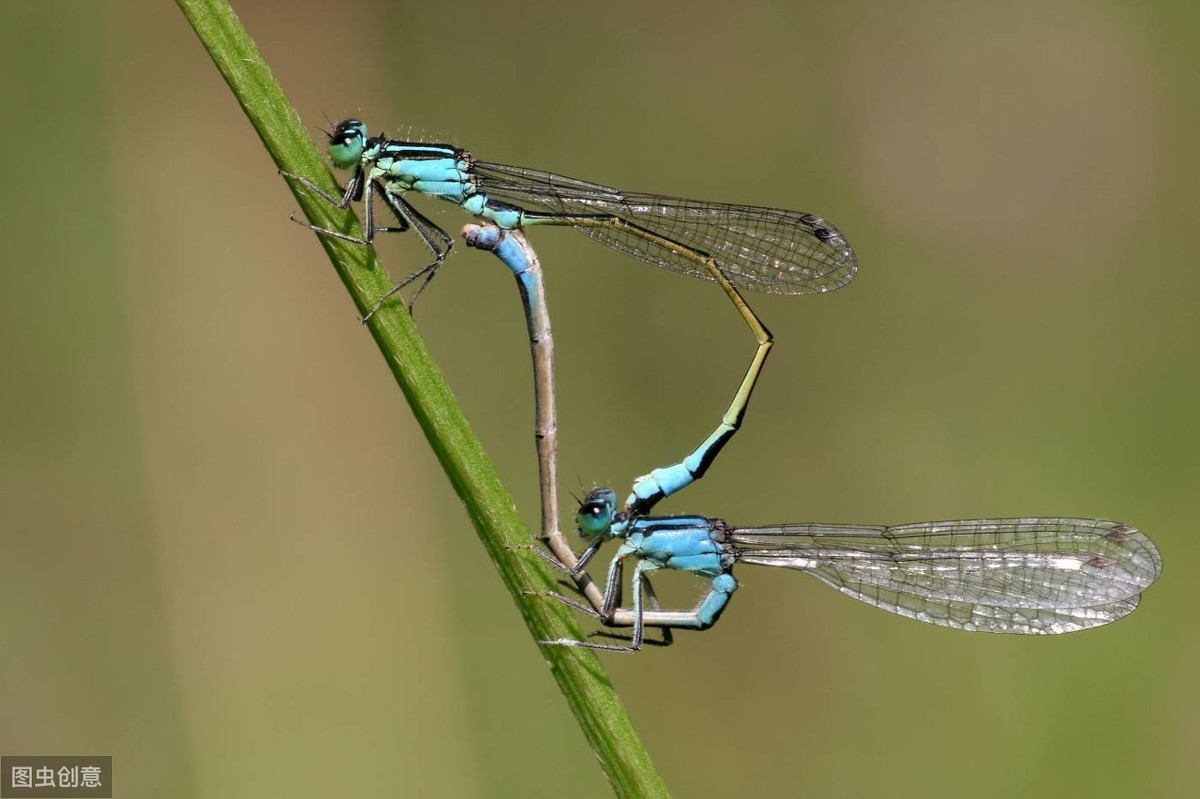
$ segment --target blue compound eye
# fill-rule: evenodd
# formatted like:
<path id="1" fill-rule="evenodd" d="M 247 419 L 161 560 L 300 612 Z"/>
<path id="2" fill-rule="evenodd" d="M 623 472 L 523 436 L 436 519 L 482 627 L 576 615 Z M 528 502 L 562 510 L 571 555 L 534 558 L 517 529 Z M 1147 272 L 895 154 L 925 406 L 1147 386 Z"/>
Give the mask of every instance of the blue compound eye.
<path id="1" fill-rule="evenodd" d="M 588 494 L 581 503 L 576 518 L 578 530 L 582 536 L 589 537 L 603 534 L 608 532 L 614 520 L 616 498 L 614 493 L 609 489 L 595 489 Z"/>
<path id="2" fill-rule="evenodd" d="M 577 515 L 577 522 L 580 533 L 589 536 L 599 535 L 604 532 L 610 527 L 612 518 L 612 509 L 603 503 L 593 502 L 582 505 Z"/>
<path id="3" fill-rule="evenodd" d="M 330 136 L 328 151 L 332 162 L 339 168 L 345 168 L 353 165 L 358 162 L 363 153 L 367 136 L 367 129 L 364 123 L 352 119 L 343 121 L 338 125 Z"/>

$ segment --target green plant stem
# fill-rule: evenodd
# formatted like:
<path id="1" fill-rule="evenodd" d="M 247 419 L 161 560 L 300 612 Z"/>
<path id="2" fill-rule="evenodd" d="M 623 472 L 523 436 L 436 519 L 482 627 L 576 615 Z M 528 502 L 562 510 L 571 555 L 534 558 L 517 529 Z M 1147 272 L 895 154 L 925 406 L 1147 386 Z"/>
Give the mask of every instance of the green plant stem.
<path id="1" fill-rule="evenodd" d="M 582 633 L 572 613 L 562 605 L 524 592 L 553 590 L 556 577 L 528 547 L 531 539 L 510 498 L 400 302 L 386 304 L 367 325 L 452 485 L 463 502 L 477 532 L 535 640 L 581 637 Z M 331 194 L 340 193 L 295 111 L 226 0 L 176 0 L 234 94 L 279 169 L 313 179 Z M 587 649 L 542 646 L 542 653 L 618 796 L 666 796 L 666 788 L 595 654 Z M 318 237 L 362 315 L 392 286 L 388 274 L 377 262 L 373 249 L 326 237 Z M 292 187 L 297 200 L 311 224 L 359 236 L 363 234 L 353 211 L 343 211 Z"/>

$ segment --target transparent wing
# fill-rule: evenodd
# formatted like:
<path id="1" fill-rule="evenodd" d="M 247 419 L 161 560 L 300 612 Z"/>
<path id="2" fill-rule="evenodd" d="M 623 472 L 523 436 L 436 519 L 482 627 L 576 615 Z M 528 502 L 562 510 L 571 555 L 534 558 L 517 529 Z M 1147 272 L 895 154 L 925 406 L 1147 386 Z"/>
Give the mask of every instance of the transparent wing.
<path id="1" fill-rule="evenodd" d="M 934 624 L 961 629 L 1026 634 L 1053 634 L 1090 628 L 1111 622 L 1136 609 L 1141 594 L 1161 573 L 1161 556 L 1152 541 L 1140 530 L 1117 521 L 1070 518 L 1021 518 L 929 522 L 883 527 L 819 524 L 800 524 L 727 530 L 740 562 L 799 569 L 850 596 L 893 613 Z"/>
<path id="2" fill-rule="evenodd" d="M 852 281 L 857 271 L 857 259 L 843 235 L 833 226 L 813 214 L 770 208 L 699 201 L 661 195 L 630 192 L 542 171 L 491 163 L 473 162 L 471 172 L 477 176 L 477 187 L 489 197 L 528 210 L 571 215 L 615 215 L 654 234 L 715 258 L 727 277 L 739 287 L 773 294 L 804 294 L 830 292 Z M 620 228 L 577 226 L 581 232 L 618 251 L 670 270 L 712 280 L 703 265 L 665 246 Z"/>

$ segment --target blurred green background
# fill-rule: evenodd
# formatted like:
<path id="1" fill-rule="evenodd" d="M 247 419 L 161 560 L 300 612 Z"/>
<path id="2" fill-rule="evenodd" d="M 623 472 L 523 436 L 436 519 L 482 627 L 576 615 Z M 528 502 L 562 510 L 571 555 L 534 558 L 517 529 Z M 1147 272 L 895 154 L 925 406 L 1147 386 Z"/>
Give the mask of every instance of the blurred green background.
<path id="1" fill-rule="evenodd" d="M 1198 11 L 1176 3 L 749 3 L 647 4 L 292 2 L 241 1 L 237 10 L 312 129 L 352 114 L 391 134 L 458 143 L 486 159 L 535 166 L 629 188 L 812 210 L 839 224 L 861 256 L 860 279 L 830 297 L 751 298 L 779 341 L 743 431 L 703 483 L 662 507 L 750 524 L 797 520 L 888 522 L 995 515 L 1070 514 L 1120 518 L 1148 530 L 1164 552 L 1166 571 L 1134 617 L 1099 631 L 1043 641 L 958 633 L 917 624 L 857 604 L 797 574 L 741 568 L 742 589 L 720 626 L 640 656 L 604 659 L 677 796 L 1190 796 L 1200 776 L 1200 640 L 1195 619 L 1200 475 L 1197 175 Z M 1 198 L 4 374 L 0 403 L 0 753 L 114 754 L 119 796 L 608 796 L 608 787 L 371 341 L 314 238 L 287 221 L 296 203 L 173 3 L 6 2 L 0 5 L 7 177 Z M 717 422 L 754 345 L 715 287 L 643 266 L 564 230 L 534 235 L 547 270 L 558 347 L 564 492 L 615 484 L 680 456 Z M 461 248 L 417 306 L 417 321 L 529 522 L 538 519 L 529 362 L 515 287 L 493 259 Z M 424 262 L 412 236 L 382 243 L 385 263 Z M 660 580 L 660 592 L 687 603 L 700 588 L 684 576 Z M 424 204 L 453 233 L 467 218 L 451 206 Z"/>

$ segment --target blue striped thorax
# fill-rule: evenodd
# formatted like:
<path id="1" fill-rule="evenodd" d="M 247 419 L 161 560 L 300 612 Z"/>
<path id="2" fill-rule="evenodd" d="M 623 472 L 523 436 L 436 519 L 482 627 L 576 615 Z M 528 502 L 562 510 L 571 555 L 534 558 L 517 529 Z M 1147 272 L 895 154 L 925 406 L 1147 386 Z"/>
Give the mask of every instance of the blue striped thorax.
<path id="1" fill-rule="evenodd" d="M 580 534 L 586 537 L 623 538 L 625 549 L 657 567 L 691 572 L 711 577 L 729 569 L 736 559 L 736 553 L 726 534 L 727 526 L 723 521 L 695 515 L 664 517 L 631 518 L 616 511 L 616 495 L 610 488 L 597 488 L 588 493 L 581 504 L 576 518 Z"/>

